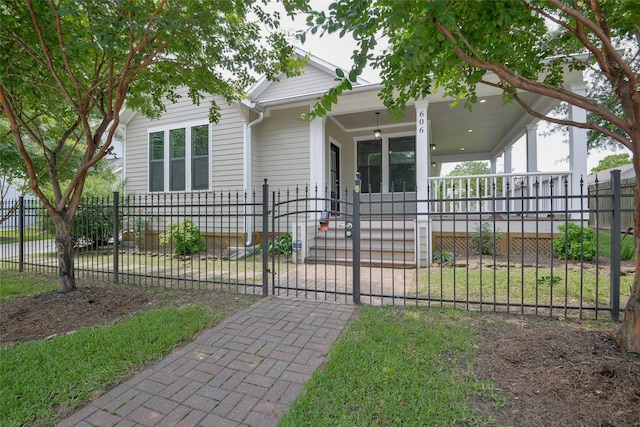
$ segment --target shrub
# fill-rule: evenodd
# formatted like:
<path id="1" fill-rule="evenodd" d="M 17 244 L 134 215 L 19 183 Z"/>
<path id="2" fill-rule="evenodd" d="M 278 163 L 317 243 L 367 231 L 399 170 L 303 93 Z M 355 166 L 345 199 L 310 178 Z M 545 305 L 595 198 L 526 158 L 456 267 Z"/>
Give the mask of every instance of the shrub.
<path id="1" fill-rule="evenodd" d="M 445 250 L 441 250 L 436 252 L 433 254 L 433 260 L 435 263 L 442 264 L 448 263 L 453 261 L 454 259 L 454 254 L 451 252 Z"/>
<path id="2" fill-rule="evenodd" d="M 291 233 L 287 233 L 268 241 L 268 254 L 274 254 L 291 255 L 293 251 L 293 244 L 292 237 Z M 261 253 L 263 248 L 262 244 L 256 245 L 256 252 Z"/>
<path id="3" fill-rule="evenodd" d="M 114 214 L 113 197 L 94 197 L 83 199 L 74 217 L 71 231 L 71 235 L 75 241 L 75 247 L 79 249 L 95 248 L 99 246 L 107 245 L 113 236 Z M 39 217 L 38 224 L 38 228 L 55 236 L 56 232 L 55 224 L 48 213 L 43 210 Z M 119 213 L 119 229 L 122 229 L 122 210 Z"/>
<path id="4" fill-rule="evenodd" d="M 631 240 L 631 244 L 626 244 L 625 245 L 624 240 L 621 245 L 621 259 L 624 260 L 631 260 L 633 259 L 635 255 L 635 251 L 633 243 Z"/>
<path id="5" fill-rule="evenodd" d="M 596 234 L 594 230 L 588 227 L 581 227 L 572 223 L 568 223 L 558 227 L 561 236 L 553 240 L 553 249 L 555 254 L 559 257 L 564 259 L 583 260 L 589 261 L 593 260 L 596 254 Z"/>
<path id="6" fill-rule="evenodd" d="M 501 235 L 491 229 L 490 223 L 484 221 L 476 230 L 476 232 L 472 233 L 470 241 L 470 247 L 473 252 L 477 254 L 485 254 L 490 255 L 494 254 L 495 250 L 501 239 Z"/>
<path id="7" fill-rule="evenodd" d="M 173 246 L 174 253 L 181 255 L 185 255 L 197 253 L 203 251 L 206 247 L 206 243 L 197 226 L 189 219 L 185 219 L 180 223 L 171 223 L 168 231 L 160 235 L 160 243 L 165 246 L 173 243 L 174 247 Z"/>
<path id="8" fill-rule="evenodd" d="M 78 209 L 73 221 L 72 235 L 76 241 L 76 247 L 99 246 L 107 244 L 113 235 L 114 221 L 113 222 L 114 210 L 111 200 L 99 199 L 92 199 L 87 201 L 82 205 Z"/>

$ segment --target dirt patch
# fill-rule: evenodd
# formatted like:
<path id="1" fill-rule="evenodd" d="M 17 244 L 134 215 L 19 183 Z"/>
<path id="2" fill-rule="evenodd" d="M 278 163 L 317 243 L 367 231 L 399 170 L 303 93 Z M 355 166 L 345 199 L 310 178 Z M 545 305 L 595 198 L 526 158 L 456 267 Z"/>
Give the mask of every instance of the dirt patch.
<path id="1" fill-rule="evenodd" d="M 480 412 L 494 416 L 500 424 L 519 426 L 640 426 L 640 355 L 623 352 L 612 343 L 612 335 L 616 325 L 611 324 L 507 314 L 483 314 L 470 317 L 482 334 L 475 342 L 478 348 L 474 364 L 477 379 L 490 379 L 496 386 L 497 394 L 506 398 L 506 405 L 496 407 L 484 400 L 476 399 L 472 403 Z M 217 310 L 231 313 L 247 305 L 239 301 L 237 296 L 204 290 L 173 290 L 160 292 L 149 289 L 92 286 L 79 288 L 74 292 L 62 295 L 55 292 L 0 303 L 0 344 L 42 338 L 71 331 L 85 326 L 105 323 L 135 312 L 165 305 L 202 302 Z"/>
<path id="2" fill-rule="evenodd" d="M 159 290 L 152 288 L 109 287 L 97 286 L 78 287 L 75 291 L 64 294 L 57 292 L 48 292 L 14 300 L 0 302 L 0 344 L 46 338 L 55 335 L 71 332 L 83 327 L 111 322 L 121 317 L 144 310 L 165 306 L 186 304 L 200 302 L 208 305 L 212 310 L 232 314 L 259 299 L 256 297 L 240 298 L 236 295 L 209 290 L 183 289 Z"/>
<path id="3" fill-rule="evenodd" d="M 615 325 L 573 320 L 562 320 L 529 316 L 511 316 L 489 314 L 475 320 L 475 324 L 482 332 L 482 338 L 477 341 L 477 356 L 474 361 L 474 370 L 478 379 L 489 379 L 495 384 L 498 394 L 506 398 L 507 404 L 501 407 L 495 407 L 475 400 L 474 405 L 484 413 L 493 415 L 503 425 L 583 426 L 640 426 L 640 355 L 626 352 L 616 347 L 612 339 Z"/>

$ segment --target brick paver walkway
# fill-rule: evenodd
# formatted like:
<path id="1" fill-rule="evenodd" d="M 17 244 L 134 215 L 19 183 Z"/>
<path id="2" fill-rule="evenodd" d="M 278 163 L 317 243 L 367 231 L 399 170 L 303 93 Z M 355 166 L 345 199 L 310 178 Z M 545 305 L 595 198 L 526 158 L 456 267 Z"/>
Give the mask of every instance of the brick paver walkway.
<path id="1" fill-rule="evenodd" d="M 275 426 L 290 402 L 296 398 L 311 375 L 322 362 L 329 349 L 354 315 L 355 306 L 326 302 L 298 300 L 268 297 L 199 335 L 197 339 L 171 354 L 160 362 L 100 397 L 59 424 L 61 426 L 230 426 Z"/>

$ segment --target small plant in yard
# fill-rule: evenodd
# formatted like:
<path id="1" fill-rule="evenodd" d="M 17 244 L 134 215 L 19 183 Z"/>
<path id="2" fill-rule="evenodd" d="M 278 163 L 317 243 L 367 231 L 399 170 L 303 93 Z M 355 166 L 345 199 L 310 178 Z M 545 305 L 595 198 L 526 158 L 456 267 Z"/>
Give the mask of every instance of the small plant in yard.
<path id="1" fill-rule="evenodd" d="M 146 234 L 149 226 L 147 218 L 137 218 L 134 220 L 133 227 L 134 237 L 135 241 L 139 248 L 144 248 L 146 241 Z"/>
<path id="2" fill-rule="evenodd" d="M 554 239 L 553 244 L 554 253 L 559 257 L 563 259 L 582 260 L 589 261 L 593 260 L 597 252 L 596 245 L 596 234 L 594 230 L 588 227 L 581 227 L 572 223 L 568 223 L 558 227 L 561 236 Z"/>
<path id="3" fill-rule="evenodd" d="M 497 231 L 492 230 L 489 222 L 483 222 L 470 237 L 470 248 L 474 253 L 479 254 L 493 255 L 495 253 L 496 247 L 499 243 L 501 239 L 501 235 Z"/>
<path id="4" fill-rule="evenodd" d="M 435 252 L 433 256 L 433 260 L 435 263 L 442 264 L 449 263 L 454 261 L 454 254 L 451 252 L 443 250 L 442 250 Z"/>
<path id="5" fill-rule="evenodd" d="M 287 233 L 268 241 L 268 253 L 272 255 L 275 254 L 287 255 L 291 255 L 293 251 L 292 233 Z M 256 252 L 261 253 L 263 247 L 262 243 L 256 246 Z"/>
<path id="6" fill-rule="evenodd" d="M 206 244 L 205 240 L 201 235 L 200 231 L 196 225 L 189 219 L 185 219 L 180 223 L 171 223 L 168 231 L 160 235 L 160 243 L 165 246 L 173 244 L 173 250 L 175 254 L 182 255 L 194 254 L 201 252 L 206 248 Z"/>
<path id="7" fill-rule="evenodd" d="M 561 281 L 561 277 L 557 276 L 546 276 L 546 275 L 538 278 L 537 282 L 540 284 L 545 284 L 552 285 L 557 283 Z"/>
<path id="8" fill-rule="evenodd" d="M 626 245 L 622 244 L 621 247 L 621 259 L 624 260 L 630 260 L 634 258 L 635 254 L 633 244 L 629 245 Z"/>

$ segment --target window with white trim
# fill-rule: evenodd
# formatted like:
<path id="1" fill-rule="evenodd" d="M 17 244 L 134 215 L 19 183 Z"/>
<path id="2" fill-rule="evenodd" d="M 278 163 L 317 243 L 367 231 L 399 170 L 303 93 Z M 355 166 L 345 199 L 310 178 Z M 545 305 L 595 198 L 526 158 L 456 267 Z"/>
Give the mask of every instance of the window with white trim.
<path id="1" fill-rule="evenodd" d="M 197 124 L 192 126 L 176 127 L 170 127 L 149 132 L 149 191 L 153 192 L 164 191 L 180 191 L 203 190 L 209 189 L 210 157 L 209 124 Z"/>
<path id="2" fill-rule="evenodd" d="M 406 135 L 396 134 L 388 136 L 384 136 L 380 139 L 370 139 L 356 141 L 356 167 L 361 176 L 361 193 L 412 192 L 416 192 L 416 148 L 415 135 Z"/>

